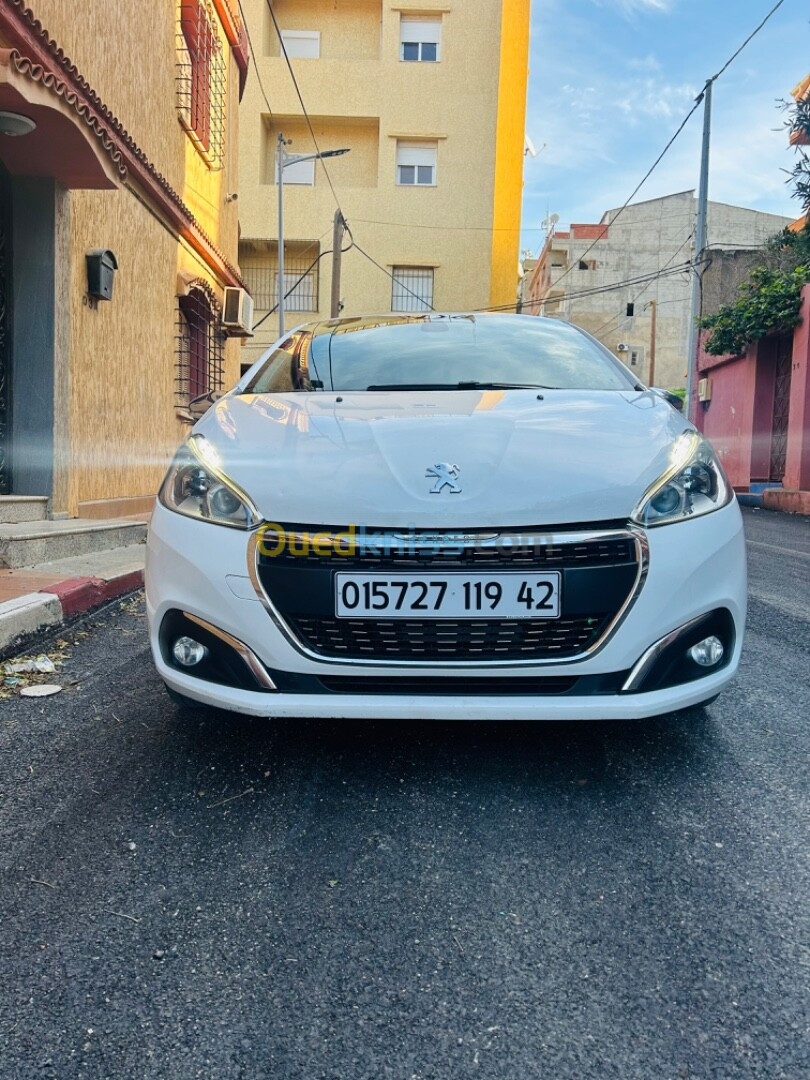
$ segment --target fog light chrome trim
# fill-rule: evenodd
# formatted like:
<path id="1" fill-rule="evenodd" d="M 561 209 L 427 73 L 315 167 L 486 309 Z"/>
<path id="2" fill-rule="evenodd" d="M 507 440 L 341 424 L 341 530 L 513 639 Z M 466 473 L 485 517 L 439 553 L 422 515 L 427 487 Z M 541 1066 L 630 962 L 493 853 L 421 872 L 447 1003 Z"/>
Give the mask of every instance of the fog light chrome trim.
<path id="1" fill-rule="evenodd" d="M 186 618 L 200 626 L 227 644 L 239 654 L 259 684 L 268 690 L 277 691 L 276 687 L 260 660 L 251 649 L 232 635 L 189 612 L 183 611 L 182 613 Z"/>
<path id="2" fill-rule="evenodd" d="M 620 692 L 630 692 L 635 690 L 641 685 L 658 658 L 665 649 L 694 626 L 707 618 L 705 613 L 690 621 L 666 635 L 645 651 L 632 669 Z"/>

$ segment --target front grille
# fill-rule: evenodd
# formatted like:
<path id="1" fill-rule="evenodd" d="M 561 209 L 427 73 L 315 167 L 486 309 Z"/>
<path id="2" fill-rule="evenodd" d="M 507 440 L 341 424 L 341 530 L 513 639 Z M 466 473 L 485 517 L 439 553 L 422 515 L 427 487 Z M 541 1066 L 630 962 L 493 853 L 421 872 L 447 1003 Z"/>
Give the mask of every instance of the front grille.
<path id="1" fill-rule="evenodd" d="M 547 620 L 412 620 L 340 619 L 324 617 L 292 616 L 290 622 L 299 638 L 314 651 L 326 656 L 339 658 L 408 660 L 413 659 L 466 660 L 524 660 L 566 658 L 587 650 L 601 634 L 610 616 L 604 614 Z"/>
<path id="2" fill-rule="evenodd" d="M 439 534 L 436 543 L 409 543 L 390 531 L 368 531 L 364 549 L 358 543 L 354 552 L 319 554 L 310 543 L 297 543 L 274 555 L 260 555 L 260 565 L 314 566 L 344 570 L 446 568 L 469 570 L 488 568 L 558 568 L 626 564 L 634 562 L 636 557 L 635 543 L 628 537 L 595 538 L 576 542 L 556 543 L 546 542 L 541 534 L 532 529 L 500 533 L 495 541 L 482 539 L 463 545 L 453 541 L 452 534 Z M 337 535 L 346 530 L 284 525 L 283 529 L 289 534 L 314 536 Z M 272 534 L 268 534 L 267 547 L 273 547 Z M 371 536 L 380 538 L 372 542 Z"/>
<path id="3" fill-rule="evenodd" d="M 348 531 L 332 526 L 282 525 L 287 535 L 319 537 L 322 554 L 299 543 L 274 556 L 257 541 L 257 574 L 266 594 L 300 646 L 320 656 L 346 661 L 391 662 L 551 662 L 581 655 L 597 645 L 638 584 L 640 547 L 626 526 L 611 522 L 580 527 L 569 532 L 528 527 L 500 532 L 479 529 L 466 532 L 418 532 L 400 548 L 370 549 L 366 530 L 366 546 L 351 553 L 337 554 L 322 537 Z M 560 619 L 495 619 L 484 616 L 468 619 L 335 618 L 335 572 L 343 572 L 487 571 L 558 571 L 561 576 L 562 611 Z M 379 538 L 403 536 L 390 529 L 374 533 Z"/>

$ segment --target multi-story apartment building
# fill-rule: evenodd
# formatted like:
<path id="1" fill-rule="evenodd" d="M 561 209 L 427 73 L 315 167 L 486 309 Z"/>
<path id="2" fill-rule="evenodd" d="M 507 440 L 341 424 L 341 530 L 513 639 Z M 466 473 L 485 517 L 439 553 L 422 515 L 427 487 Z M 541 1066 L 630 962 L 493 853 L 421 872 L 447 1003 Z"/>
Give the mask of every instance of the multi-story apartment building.
<path id="1" fill-rule="evenodd" d="M 550 232 L 529 278 L 523 310 L 532 314 L 544 314 L 572 321 L 599 339 L 644 380 L 672 388 L 684 387 L 689 335 L 691 274 L 686 265 L 694 256 L 692 241 L 696 217 L 696 200 L 692 190 L 628 206 L 623 212 L 608 210 L 597 224 L 572 224 L 568 230 Z M 749 252 L 791 223 L 789 218 L 710 201 L 708 211 L 708 253 L 719 250 Z M 654 355 L 653 380 L 649 380 Z"/>
<path id="2" fill-rule="evenodd" d="M 240 265 L 255 299 L 257 321 L 274 309 L 278 284 L 277 147 L 279 134 L 290 141 L 289 154 L 309 154 L 316 150 L 281 48 L 274 15 L 321 151 L 346 148 L 349 153 L 325 161 L 334 192 L 320 163 L 309 161 L 285 168 L 285 280 L 292 289 L 285 312 L 286 327 L 330 314 L 331 256 L 310 265 L 331 247 L 336 196 L 358 246 L 343 255 L 340 291 L 343 314 L 473 308 L 516 303 L 530 0 L 480 0 L 474 6 L 455 0 L 410 0 L 406 5 L 382 0 L 274 0 L 271 11 L 265 0 L 242 0 L 260 79 L 251 79 L 241 106 L 240 175 Z M 277 336 L 278 321 L 274 312 L 259 327 L 243 358 L 252 361 Z"/>
<path id="3" fill-rule="evenodd" d="M 149 4 L 76 3 L 72 0 L 3 0 L 0 11 L 0 523 L 41 515 L 103 517 L 147 511 L 173 451 L 189 429 L 188 401 L 200 393 L 233 382 L 239 374 L 240 343 L 223 336 L 220 314 L 225 286 L 239 286 L 236 185 L 238 101 L 249 63 L 236 0 L 150 0 Z M 78 525 L 72 538 L 65 522 L 63 549 L 80 550 Z"/>

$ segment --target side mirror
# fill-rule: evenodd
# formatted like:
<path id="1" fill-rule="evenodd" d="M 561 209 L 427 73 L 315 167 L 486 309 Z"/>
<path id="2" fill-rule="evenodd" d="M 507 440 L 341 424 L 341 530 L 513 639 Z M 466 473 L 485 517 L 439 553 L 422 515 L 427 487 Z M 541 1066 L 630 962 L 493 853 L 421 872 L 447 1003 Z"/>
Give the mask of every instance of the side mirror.
<path id="1" fill-rule="evenodd" d="M 220 391 L 213 391 L 193 399 L 189 402 L 188 411 L 195 422 L 201 418 L 216 402 L 224 396 L 224 392 Z"/>
<path id="2" fill-rule="evenodd" d="M 679 412 L 683 412 L 684 402 L 680 396 L 660 387 L 651 387 L 652 392 L 663 398 L 674 408 Z"/>

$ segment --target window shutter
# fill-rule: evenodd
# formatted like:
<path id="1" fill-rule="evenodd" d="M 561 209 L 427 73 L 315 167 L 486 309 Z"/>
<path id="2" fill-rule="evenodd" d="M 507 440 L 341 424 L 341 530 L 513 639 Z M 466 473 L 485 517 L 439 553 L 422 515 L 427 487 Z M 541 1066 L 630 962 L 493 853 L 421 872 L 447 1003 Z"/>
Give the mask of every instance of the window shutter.
<path id="1" fill-rule="evenodd" d="M 400 42 L 439 43 L 441 34 L 441 20 L 413 19 L 401 18 Z"/>
<path id="2" fill-rule="evenodd" d="M 320 31 L 294 30 L 287 29 L 281 31 L 281 36 L 289 58 L 303 58 L 316 59 L 320 58 Z"/>

